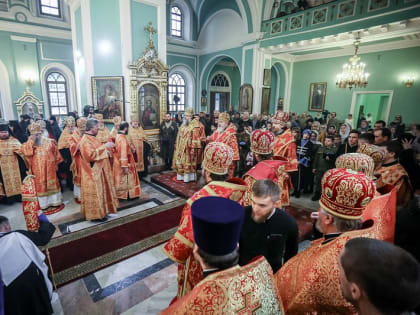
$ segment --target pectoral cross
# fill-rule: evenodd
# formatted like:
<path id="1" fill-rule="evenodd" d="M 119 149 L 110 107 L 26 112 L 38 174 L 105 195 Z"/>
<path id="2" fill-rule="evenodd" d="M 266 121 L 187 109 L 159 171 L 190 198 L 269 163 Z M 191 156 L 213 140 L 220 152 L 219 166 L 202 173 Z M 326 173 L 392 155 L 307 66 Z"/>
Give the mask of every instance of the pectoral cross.
<path id="1" fill-rule="evenodd" d="M 149 42 L 152 42 L 152 35 L 156 33 L 158 31 L 154 28 L 153 27 L 152 22 L 149 22 L 148 26 L 143 28 L 145 29 L 144 30 L 149 33 Z"/>

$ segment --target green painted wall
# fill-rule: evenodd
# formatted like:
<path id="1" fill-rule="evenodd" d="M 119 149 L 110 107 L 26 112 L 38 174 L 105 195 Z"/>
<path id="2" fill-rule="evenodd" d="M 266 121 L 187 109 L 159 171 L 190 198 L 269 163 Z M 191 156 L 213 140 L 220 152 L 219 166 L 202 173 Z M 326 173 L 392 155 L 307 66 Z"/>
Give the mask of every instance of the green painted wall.
<path id="1" fill-rule="evenodd" d="M 244 70 L 243 68 L 244 74 L 244 83 L 252 84 L 252 78 L 253 60 L 253 49 L 247 49 L 249 50 L 245 50 L 245 55 Z"/>
<path id="2" fill-rule="evenodd" d="M 378 120 L 385 120 L 386 116 L 386 110 L 388 102 L 389 96 L 388 94 L 359 94 L 356 100 L 356 104 L 354 114 L 355 119 L 354 120 L 355 122 L 358 121 L 358 116 L 361 104 L 364 108 L 363 112 L 365 117 L 369 112 L 372 116 L 372 121 L 374 122 Z"/>
<path id="3" fill-rule="evenodd" d="M 154 28 L 157 30 L 157 16 L 158 12 L 156 7 L 137 2 L 133 0 L 131 2 L 131 14 L 132 34 L 132 38 L 133 60 L 135 60 L 142 56 L 144 50 L 147 46 L 148 42 L 148 34 L 144 31 L 144 27 L 146 27 L 150 21 L 152 23 Z M 158 50 L 158 41 L 157 32 L 153 35 L 153 39 L 157 52 Z"/>
<path id="4" fill-rule="evenodd" d="M 68 67 L 73 71 L 72 60 L 72 48 L 71 41 L 24 34 L 20 34 L 8 32 L 0 32 L 0 59 L 5 66 L 8 72 L 12 102 L 16 102 L 18 98 L 22 95 L 26 88 L 24 74 L 28 72 L 32 73 L 36 79 L 34 84 L 31 89 L 35 96 L 43 101 L 40 75 L 43 68 L 51 63 L 60 63 Z M 36 39 L 36 43 L 11 40 L 11 35 L 27 37 Z M 17 118 L 17 111 L 14 104 L 6 104 L 6 106 L 12 106 L 15 118 Z"/>
<path id="5" fill-rule="evenodd" d="M 83 44 L 82 18 L 81 17 L 81 7 L 75 10 L 75 21 L 76 35 L 76 39 L 77 49 L 79 54 L 78 63 L 78 77 L 80 88 L 80 99 L 82 106 L 88 104 L 86 86 L 85 70 L 85 66 L 83 52 L 84 51 Z"/>
<path id="6" fill-rule="evenodd" d="M 103 0 L 90 0 L 90 10 L 91 22 L 92 42 L 93 52 L 94 74 L 96 76 L 115 76 L 122 75 L 121 39 L 120 34 L 120 25 L 119 4 L 119 0 L 107 0 L 105 6 Z M 109 42 L 111 49 L 109 52 L 105 53 L 100 46 L 103 41 Z"/>
<path id="7" fill-rule="evenodd" d="M 239 91 L 241 84 L 241 76 L 238 67 L 233 67 L 221 65 L 215 65 L 210 73 L 208 84 L 208 92 L 210 89 L 210 84 L 213 77 L 216 72 L 221 71 L 225 72 L 228 76 L 231 82 L 231 104 L 236 110 L 238 109 L 239 101 Z"/>
<path id="8" fill-rule="evenodd" d="M 197 57 L 196 56 L 188 55 L 183 55 L 178 53 L 174 55 L 169 52 L 167 54 L 167 65 L 171 66 L 178 65 L 182 65 L 186 66 L 190 69 L 193 74 L 195 74 L 196 70 L 196 61 Z"/>
<path id="9" fill-rule="evenodd" d="M 415 82 L 412 88 L 406 88 L 402 83 L 403 75 L 420 74 L 420 63 L 418 57 L 420 54 L 420 47 L 411 48 L 365 54 L 361 54 L 361 61 L 365 63 L 367 72 L 371 73 L 368 87 L 364 89 L 356 89 L 356 91 L 375 91 L 394 90 L 389 119 L 392 120 L 396 114 L 401 114 L 405 123 L 418 122 L 420 118 L 419 105 L 420 94 L 419 83 Z M 308 106 L 310 83 L 315 82 L 327 82 L 327 91 L 325 109 L 336 111 L 340 119 L 345 119 L 350 109 L 353 91 L 346 89 L 339 89 L 335 87 L 335 81 L 336 75 L 340 72 L 342 64 L 348 62 L 348 57 L 338 57 L 332 58 L 299 62 L 294 63 L 292 88 L 291 99 L 291 110 L 300 113 L 304 111 L 308 111 Z M 363 45 L 361 49 L 363 52 Z"/>

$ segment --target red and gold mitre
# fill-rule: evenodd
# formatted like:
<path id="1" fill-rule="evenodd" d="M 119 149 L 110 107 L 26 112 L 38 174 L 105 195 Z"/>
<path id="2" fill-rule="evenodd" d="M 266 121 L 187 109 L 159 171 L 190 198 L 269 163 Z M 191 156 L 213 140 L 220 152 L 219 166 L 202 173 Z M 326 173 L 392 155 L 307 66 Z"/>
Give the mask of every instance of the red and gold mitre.
<path id="1" fill-rule="evenodd" d="M 122 120 L 121 116 L 115 116 L 114 115 L 113 120 L 114 125 L 120 125 L 122 121 Z"/>
<path id="2" fill-rule="evenodd" d="M 287 123 L 289 120 L 289 116 L 287 112 L 279 111 L 277 111 L 274 115 L 272 119 L 274 123 L 278 123 L 282 122 Z"/>
<path id="3" fill-rule="evenodd" d="M 258 129 L 252 133 L 251 138 L 251 151 L 257 154 L 269 154 L 273 152 L 273 147 L 275 138 L 274 134 L 270 131 L 266 130 Z"/>
<path id="4" fill-rule="evenodd" d="M 227 112 L 223 112 L 219 114 L 218 120 L 220 121 L 224 121 L 228 123 L 230 122 L 230 116 Z"/>
<path id="5" fill-rule="evenodd" d="M 82 117 L 77 120 L 77 128 L 81 131 L 85 131 L 86 129 L 86 127 L 87 119 L 83 117 Z"/>
<path id="6" fill-rule="evenodd" d="M 227 145 L 223 143 L 219 142 L 210 142 L 206 147 L 204 152 L 204 156 L 202 164 L 203 168 L 211 173 L 219 175 L 223 175 L 228 173 L 228 170 L 231 165 L 233 161 L 233 150 Z"/>
<path id="7" fill-rule="evenodd" d="M 70 116 L 68 116 L 65 120 L 65 126 L 70 127 L 74 127 L 75 125 L 75 121 L 74 117 Z"/>
<path id="8" fill-rule="evenodd" d="M 130 122 L 139 122 L 139 120 L 138 115 L 134 114 L 130 116 Z"/>
<path id="9" fill-rule="evenodd" d="M 184 114 L 184 116 L 193 116 L 194 114 L 194 109 L 191 107 L 187 108 L 186 107 Z"/>
<path id="10" fill-rule="evenodd" d="M 28 127 L 28 129 L 31 135 L 41 134 L 42 132 L 41 124 L 38 122 L 35 122 L 31 123 Z"/>
<path id="11" fill-rule="evenodd" d="M 103 122 L 103 114 L 99 113 L 95 113 L 94 116 L 94 118 L 100 122 Z"/>
<path id="12" fill-rule="evenodd" d="M 371 157 L 375 163 L 375 167 L 378 167 L 383 161 L 385 157 L 385 153 L 381 149 L 381 148 L 375 145 L 369 144 L 362 144 L 362 145 L 358 147 L 357 152 L 365 154 Z"/>
<path id="13" fill-rule="evenodd" d="M 349 169 L 355 171 L 360 172 L 364 174 L 368 177 L 372 179 L 374 178 L 374 173 L 375 167 L 374 160 L 369 156 L 365 154 L 361 153 L 348 153 L 339 156 L 336 160 L 335 164 L 336 168 L 340 168 Z"/>
<path id="14" fill-rule="evenodd" d="M 372 180 L 362 173 L 355 171 L 342 168 L 335 168 L 327 171 L 322 178 L 322 194 L 319 203 L 322 209 L 333 215 L 341 218 L 353 220 L 360 219 L 364 210 L 373 198 L 375 192 L 375 188 Z"/>

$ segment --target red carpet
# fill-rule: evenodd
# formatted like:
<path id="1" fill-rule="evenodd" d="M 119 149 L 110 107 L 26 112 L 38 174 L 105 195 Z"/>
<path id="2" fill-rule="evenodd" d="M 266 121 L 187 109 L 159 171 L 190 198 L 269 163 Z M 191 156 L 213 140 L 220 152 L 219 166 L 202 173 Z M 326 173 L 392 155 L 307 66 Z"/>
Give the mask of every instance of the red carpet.
<path id="1" fill-rule="evenodd" d="M 312 233 L 314 220 L 310 216 L 312 210 L 306 209 L 298 208 L 292 205 L 288 206 L 286 206 L 286 212 L 295 218 L 297 222 L 299 230 L 299 241 L 301 241 L 305 239 Z"/>
<path id="2" fill-rule="evenodd" d="M 187 199 L 193 195 L 196 192 L 202 188 L 202 186 L 198 184 L 201 174 L 197 173 L 197 181 L 195 182 L 184 183 L 183 181 L 178 181 L 176 178 L 176 172 L 167 172 L 169 173 L 164 173 L 157 175 L 151 176 L 151 181 L 165 188 L 175 194 Z"/>
<path id="3" fill-rule="evenodd" d="M 76 233 L 80 232 L 85 233 L 94 227 L 87 229 L 54 239 L 48 247 L 53 272 L 56 275 L 61 272 L 68 273 L 64 275 L 58 275 L 57 284 L 63 284 L 76 279 L 121 260 L 137 254 L 147 249 L 155 246 L 167 240 L 171 235 L 164 239 L 157 240 L 152 244 L 147 238 L 169 230 L 178 226 L 183 205 L 176 205 L 178 206 L 150 215 L 146 216 L 148 211 L 156 211 L 155 208 L 144 211 L 143 217 L 122 224 L 118 224 L 117 219 L 108 223 L 116 225 L 112 227 L 87 236 L 78 237 Z M 146 246 L 129 254 L 118 253 L 117 251 L 142 240 L 146 240 Z M 104 261 L 94 261 L 100 256 L 112 253 L 116 251 L 115 259 L 109 257 Z M 80 270 L 78 265 L 87 263 L 89 266 L 84 270 Z M 120 220 L 127 220 L 127 216 Z"/>

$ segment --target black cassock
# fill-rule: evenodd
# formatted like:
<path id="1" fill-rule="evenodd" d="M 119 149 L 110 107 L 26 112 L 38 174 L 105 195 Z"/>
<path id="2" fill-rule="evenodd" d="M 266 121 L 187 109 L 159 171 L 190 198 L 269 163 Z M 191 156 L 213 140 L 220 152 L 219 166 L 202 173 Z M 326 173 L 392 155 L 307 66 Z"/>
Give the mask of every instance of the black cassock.
<path id="1" fill-rule="evenodd" d="M 49 294 L 43 274 L 33 262 L 21 273 L 21 274 L 6 287 L 4 289 L 5 315 L 48 315 L 53 313 L 53 311 Z M 21 230 L 14 231 L 10 233 L 21 233 L 31 240 L 36 246 L 43 246 L 47 244 L 51 238 L 56 228 L 51 223 L 40 221 L 40 227 L 38 232 L 32 232 Z M 7 233 L 1 236 L 0 237 L 7 235 Z M 1 259 L 5 259 L 3 256 Z"/>
<path id="2" fill-rule="evenodd" d="M 172 163 L 172 159 L 174 152 L 174 147 L 177 135 L 178 129 L 177 124 L 172 120 L 168 127 L 165 122 L 166 121 L 162 121 L 160 128 L 160 138 L 161 142 L 160 155 L 164 159 L 165 163 L 166 169 L 170 169 Z"/>

